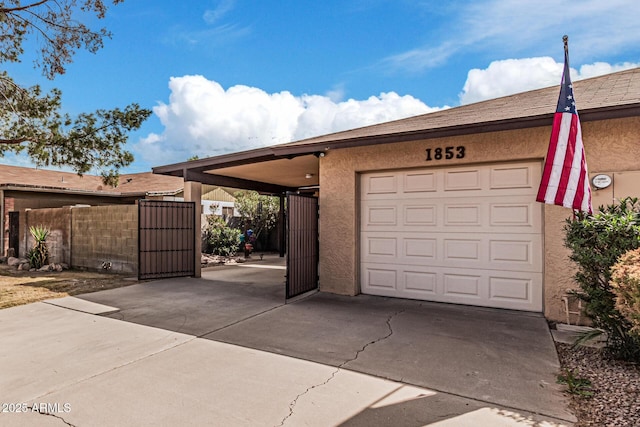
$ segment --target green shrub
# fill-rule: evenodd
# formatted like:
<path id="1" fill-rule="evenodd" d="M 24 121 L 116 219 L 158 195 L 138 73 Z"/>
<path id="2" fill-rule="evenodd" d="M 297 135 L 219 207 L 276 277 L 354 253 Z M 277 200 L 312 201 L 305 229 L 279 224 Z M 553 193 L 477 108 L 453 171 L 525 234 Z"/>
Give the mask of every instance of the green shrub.
<path id="1" fill-rule="evenodd" d="M 577 213 L 575 218 L 567 220 L 565 227 L 565 244 L 571 251 L 570 259 L 576 263 L 578 268 L 575 279 L 581 289 L 575 294 L 585 302 L 585 311 L 596 327 L 606 331 L 608 338 L 608 347 L 616 357 L 628 360 L 640 360 L 640 342 L 628 333 L 632 326 L 615 307 L 615 296 L 611 288 L 611 268 L 623 254 L 640 246 L 640 206 L 637 199 L 625 198 L 619 204 L 600 207 L 600 212 L 593 214 Z"/>
<path id="2" fill-rule="evenodd" d="M 636 337 L 640 337 L 640 249 L 636 249 L 625 253 L 612 268 L 612 275 L 611 286 L 612 290 L 616 296 L 615 303 L 616 308 L 632 326 L 631 331 Z"/>
<path id="3" fill-rule="evenodd" d="M 31 226 L 29 229 L 30 233 L 35 241 L 34 247 L 28 251 L 27 256 L 31 267 L 38 269 L 47 263 L 48 257 L 48 249 L 46 244 L 46 240 L 50 233 L 49 229 L 41 225 L 39 226 Z"/>
<path id="4" fill-rule="evenodd" d="M 207 218 L 208 223 L 204 233 L 205 247 L 205 252 L 210 253 L 215 255 L 228 256 L 234 255 L 237 251 L 239 249 L 241 230 L 229 227 L 225 221 L 221 218 L 212 215 Z"/>

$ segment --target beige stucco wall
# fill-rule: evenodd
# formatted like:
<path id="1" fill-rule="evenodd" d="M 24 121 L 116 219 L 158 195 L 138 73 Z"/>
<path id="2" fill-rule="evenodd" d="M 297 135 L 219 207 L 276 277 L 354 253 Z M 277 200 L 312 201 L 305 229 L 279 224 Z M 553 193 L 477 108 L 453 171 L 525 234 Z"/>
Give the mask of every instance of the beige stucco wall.
<path id="1" fill-rule="evenodd" d="M 49 255 L 48 259 L 49 263 L 63 263 L 70 264 L 71 252 L 71 208 L 60 208 L 56 209 L 48 209 L 28 210 L 20 212 L 19 224 L 20 236 L 20 243 L 19 256 L 26 257 L 27 252 L 34 246 L 35 241 L 29 230 L 31 226 L 37 227 L 41 226 L 49 229 L 50 233 L 46 241 Z"/>
<path id="2" fill-rule="evenodd" d="M 541 165 L 547 149 L 551 126 L 520 130 L 505 131 L 391 144 L 331 150 L 320 161 L 320 263 L 319 268 L 321 291 L 350 295 L 359 293 L 358 173 L 378 170 L 452 166 L 469 164 L 539 160 Z M 640 170 L 640 118 L 631 118 L 583 123 L 583 139 L 585 143 L 588 166 L 591 172 Z M 571 211 L 560 207 L 544 205 L 544 242 L 545 252 L 544 297 L 545 315 L 551 320 L 563 320 L 563 312 L 560 298 L 566 289 L 574 286 L 572 279 L 573 269 L 567 258 L 568 253 L 563 245 L 563 230 L 565 219 L 571 215 Z M 465 145 L 465 158 L 426 162 L 425 157 L 426 148 Z"/>

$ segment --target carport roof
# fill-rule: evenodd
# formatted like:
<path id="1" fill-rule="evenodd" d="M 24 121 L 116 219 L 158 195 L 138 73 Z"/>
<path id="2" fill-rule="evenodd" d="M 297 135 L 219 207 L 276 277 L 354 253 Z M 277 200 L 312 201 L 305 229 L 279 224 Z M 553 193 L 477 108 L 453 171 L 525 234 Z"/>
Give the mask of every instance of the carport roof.
<path id="1" fill-rule="evenodd" d="M 400 142 L 551 125 L 559 91 L 559 85 L 549 87 L 384 123 L 316 137 L 294 142 L 153 168 L 153 173 L 185 177 L 184 179 L 216 185 L 223 185 L 276 193 L 309 185 L 317 185 L 318 161 L 317 157 L 327 150 L 369 145 Z M 581 122 L 636 116 L 640 116 L 640 68 L 633 69 L 574 82 L 574 92 L 576 96 Z M 311 179 L 303 177 L 311 174 Z"/>

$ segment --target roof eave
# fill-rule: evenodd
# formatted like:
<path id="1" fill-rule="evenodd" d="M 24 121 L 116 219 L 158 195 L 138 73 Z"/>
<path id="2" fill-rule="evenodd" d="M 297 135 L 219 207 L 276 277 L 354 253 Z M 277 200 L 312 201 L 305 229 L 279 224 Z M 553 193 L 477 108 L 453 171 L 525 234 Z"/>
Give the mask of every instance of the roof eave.
<path id="1" fill-rule="evenodd" d="M 333 149 L 402 142 L 466 135 L 472 134 L 530 128 L 551 125 L 553 121 L 554 113 L 547 114 L 466 124 L 404 132 L 398 132 L 386 134 L 365 136 L 332 140 L 325 140 L 306 144 L 272 147 L 275 154 L 282 156 L 309 154 Z M 588 109 L 579 112 L 582 122 L 640 116 L 640 104 L 629 104 Z"/>
<path id="2" fill-rule="evenodd" d="M 222 167 L 236 166 L 245 164 L 272 160 L 276 158 L 270 146 L 258 149 L 231 153 L 218 156 L 195 160 L 160 166 L 152 168 L 152 173 L 157 174 L 170 175 L 180 177 L 185 177 L 187 169 L 194 172 L 202 172 Z"/>
<path id="3" fill-rule="evenodd" d="M 97 190 L 69 189 L 54 187 L 8 183 L 6 184 L 0 184 L 0 190 L 9 191 L 35 192 L 44 193 L 69 194 L 77 195 L 94 196 L 114 198 L 135 197 L 141 197 L 146 195 L 146 192 L 134 192 L 128 193 L 112 192 L 108 192 Z"/>

